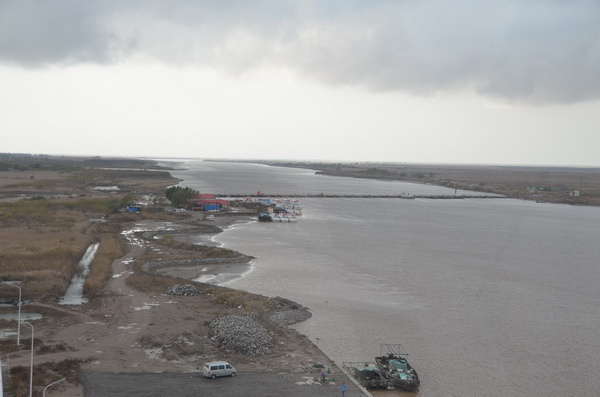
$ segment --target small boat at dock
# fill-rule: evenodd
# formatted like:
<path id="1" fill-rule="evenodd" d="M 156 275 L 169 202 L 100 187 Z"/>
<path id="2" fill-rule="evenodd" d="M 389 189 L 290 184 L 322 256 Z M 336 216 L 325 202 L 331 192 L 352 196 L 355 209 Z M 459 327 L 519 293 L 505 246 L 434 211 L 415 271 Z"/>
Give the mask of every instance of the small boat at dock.
<path id="1" fill-rule="evenodd" d="M 372 362 L 343 362 L 343 366 L 358 382 L 362 386 L 369 389 L 388 389 L 393 388 L 393 382 L 388 378 L 386 378 L 377 365 Z"/>
<path id="2" fill-rule="evenodd" d="M 277 222 L 288 223 L 297 222 L 296 216 L 291 214 L 285 213 L 261 213 L 258 217 L 258 222 Z"/>
<path id="3" fill-rule="evenodd" d="M 420 380 L 416 371 L 408 362 L 406 356 L 408 355 L 404 350 L 402 346 L 398 344 L 381 344 L 381 355 L 375 358 L 376 365 L 381 371 L 384 376 L 392 381 L 393 386 L 406 391 L 413 391 L 417 390 L 420 384 Z"/>
<path id="4" fill-rule="evenodd" d="M 375 357 L 375 362 L 344 362 L 343 366 L 363 387 L 368 388 L 400 389 L 411 392 L 416 391 L 420 385 L 420 380 L 416 371 L 408 362 L 406 358 L 407 355 L 401 345 L 397 344 L 382 344 L 380 356 Z"/>

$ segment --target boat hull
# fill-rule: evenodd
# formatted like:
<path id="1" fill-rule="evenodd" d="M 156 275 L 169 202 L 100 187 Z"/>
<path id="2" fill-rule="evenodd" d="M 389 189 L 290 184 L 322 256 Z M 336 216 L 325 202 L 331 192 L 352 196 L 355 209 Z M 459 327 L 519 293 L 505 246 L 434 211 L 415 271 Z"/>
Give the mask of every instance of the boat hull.
<path id="1" fill-rule="evenodd" d="M 391 354 L 390 355 L 377 357 L 375 359 L 377 366 L 381 371 L 383 375 L 391 381 L 393 386 L 409 392 L 416 391 L 420 385 L 420 380 L 416 371 L 408 362 L 404 357 Z"/>

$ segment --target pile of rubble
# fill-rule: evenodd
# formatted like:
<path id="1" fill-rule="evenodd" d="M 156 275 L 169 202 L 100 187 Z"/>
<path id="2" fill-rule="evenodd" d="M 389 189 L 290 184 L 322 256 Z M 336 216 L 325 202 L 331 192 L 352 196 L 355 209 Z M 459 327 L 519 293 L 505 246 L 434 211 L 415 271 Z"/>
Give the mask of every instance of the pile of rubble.
<path id="1" fill-rule="evenodd" d="M 269 319 L 278 325 L 283 327 L 298 323 L 309 319 L 312 315 L 308 310 L 304 309 L 294 309 L 280 312 L 276 312 L 269 316 Z"/>
<path id="2" fill-rule="evenodd" d="M 209 324 L 212 329 L 213 335 L 211 339 L 230 351 L 234 353 L 249 355 L 263 355 L 271 353 L 272 340 L 272 336 L 261 324 L 256 321 L 249 315 L 243 316 L 233 315 L 229 315 L 216 319 Z"/>
<path id="3" fill-rule="evenodd" d="M 176 295 L 180 295 L 189 296 L 198 295 L 201 293 L 194 286 L 190 285 L 184 285 L 181 284 L 177 285 L 171 286 L 167 292 L 167 294 Z"/>

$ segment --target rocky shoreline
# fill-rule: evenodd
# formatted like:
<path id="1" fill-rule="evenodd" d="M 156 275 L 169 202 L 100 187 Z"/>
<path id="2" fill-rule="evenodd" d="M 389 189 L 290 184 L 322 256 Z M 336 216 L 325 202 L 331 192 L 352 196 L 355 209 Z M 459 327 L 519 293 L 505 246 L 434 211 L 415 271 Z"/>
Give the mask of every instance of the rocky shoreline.
<path id="1" fill-rule="evenodd" d="M 273 333 L 269 331 L 257 321 L 258 314 L 254 313 L 249 313 L 243 316 L 237 315 L 225 315 L 214 320 L 209 324 L 212 331 L 211 340 L 229 352 L 251 356 L 271 354 L 271 350 L 273 343 Z M 308 319 L 313 315 L 308 309 L 285 298 L 277 297 L 273 299 L 288 307 L 292 307 L 288 310 L 275 312 L 268 315 L 269 320 L 280 327 L 285 328 Z M 166 294 L 182 296 L 195 296 L 203 293 L 190 284 L 172 286 Z"/>

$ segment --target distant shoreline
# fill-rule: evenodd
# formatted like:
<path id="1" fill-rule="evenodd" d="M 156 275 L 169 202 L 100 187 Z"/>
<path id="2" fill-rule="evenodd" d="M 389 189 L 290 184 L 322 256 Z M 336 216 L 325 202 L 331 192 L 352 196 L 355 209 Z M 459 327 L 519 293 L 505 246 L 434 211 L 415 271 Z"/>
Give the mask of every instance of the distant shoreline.
<path id="1" fill-rule="evenodd" d="M 385 181 L 399 181 L 411 183 L 428 184 L 456 189 L 493 194 L 512 198 L 538 202 L 588 206 L 600 206 L 600 168 L 588 167 L 583 168 L 573 167 L 478 165 L 451 165 L 384 163 L 343 163 L 276 161 L 264 161 L 258 160 L 253 163 L 284 167 L 311 169 L 322 175 L 380 180 Z"/>

